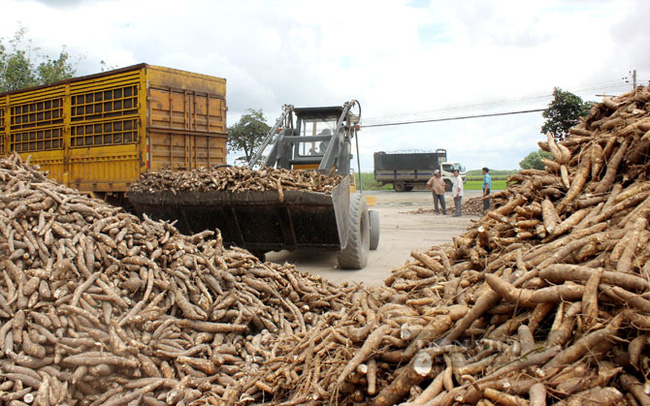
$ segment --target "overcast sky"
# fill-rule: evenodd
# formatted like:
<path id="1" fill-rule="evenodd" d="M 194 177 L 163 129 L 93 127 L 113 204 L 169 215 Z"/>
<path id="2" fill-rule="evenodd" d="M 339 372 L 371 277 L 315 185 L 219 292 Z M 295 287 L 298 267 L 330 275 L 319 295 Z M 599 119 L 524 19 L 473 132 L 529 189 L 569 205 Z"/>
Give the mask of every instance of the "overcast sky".
<path id="1" fill-rule="evenodd" d="M 47 55 L 56 57 L 64 44 L 71 55 L 82 56 L 77 72 L 79 76 L 100 71 L 100 60 L 116 68 L 143 62 L 227 78 L 228 123 L 233 125 L 247 108 L 262 109 L 269 125 L 275 121 L 284 103 L 299 106 L 337 105 L 354 98 L 361 102 L 363 125 L 419 120 L 434 120 L 548 107 L 554 86 L 577 94 L 585 100 L 602 101 L 602 94 L 617 95 L 631 90 L 631 71 L 636 70 L 639 84 L 647 85 L 650 78 L 650 0 L 453 1 L 449 0 L 276 0 L 272 1 L 166 0 L 0 0 L 1 19 L 0 36 L 7 42 L 21 26 L 28 29 L 27 37 Z M 462 162 L 468 168 L 516 169 L 522 158 L 536 149 L 543 120 L 540 113 L 364 128 L 359 134 L 362 171 L 372 171 L 372 155 L 377 151 L 447 148 L 449 160 Z"/>

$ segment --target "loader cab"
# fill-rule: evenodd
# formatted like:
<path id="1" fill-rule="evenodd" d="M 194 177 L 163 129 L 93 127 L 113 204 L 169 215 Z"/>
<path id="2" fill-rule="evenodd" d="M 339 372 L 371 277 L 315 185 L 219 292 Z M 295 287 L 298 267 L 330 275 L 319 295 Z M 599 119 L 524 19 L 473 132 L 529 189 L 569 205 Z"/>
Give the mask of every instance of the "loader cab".
<path id="1" fill-rule="evenodd" d="M 360 115 L 360 106 L 356 99 L 339 106 L 296 108 L 291 105 L 284 105 L 282 114 L 258 150 L 249 162 L 249 167 L 272 167 L 299 170 L 311 169 L 330 175 L 349 175 L 351 170 L 352 150 L 352 140 L 359 129 Z"/>
<path id="2" fill-rule="evenodd" d="M 291 169 L 317 169 L 322 161 L 332 140 L 332 136 L 336 130 L 338 117 L 326 114 L 318 114 L 315 112 L 302 112 L 301 109 L 296 109 L 297 120 L 296 127 L 297 132 L 300 137 L 304 137 L 304 141 L 295 142 L 294 147 L 293 156 L 311 161 L 308 163 L 294 163 Z"/>
<path id="3" fill-rule="evenodd" d="M 343 106 L 333 106 L 331 107 L 301 108 L 295 108 L 297 140 L 293 144 L 292 158 L 289 163 L 291 169 L 306 169 L 319 170 L 323 172 L 328 172 L 335 166 L 335 173 L 346 174 L 350 172 L 351 147 L 349 141 L 351 137 L 350 129 L 340 121 L 343 110 Z"/>

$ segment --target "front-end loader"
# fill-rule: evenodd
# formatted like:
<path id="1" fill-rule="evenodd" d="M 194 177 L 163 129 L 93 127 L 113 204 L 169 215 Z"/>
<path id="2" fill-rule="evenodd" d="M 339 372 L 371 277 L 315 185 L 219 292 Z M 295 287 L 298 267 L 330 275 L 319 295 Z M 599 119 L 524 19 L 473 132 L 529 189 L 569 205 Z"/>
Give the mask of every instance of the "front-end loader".
<path id="1" fill-rule="evenodd" d="M 285 104 L 282 113 L 261 145 L 247 164 L 251 168 L 273 167 L 294 170 L 315 170 L 330 176 L 343 175 L 342 181 L 328 194 L 303 190 L 230 192 L 224 191 L 165 193 L 129 193 L 129 199 L 139 213 L 144 213 L 156 219 L 175 220 L 180 232 L 191 233 L 217 228 L 221 231 L 224 244 L 242 247 L 261 257 L 269 251 L 314 249 L 338 251 L 339 268 L 360 269 L 366 266 L 370 249 L 376 249 L 379 241 L 379 217 L 375 211 L 369 211 L 364 196 L 357 191 L 351 169 L 353 141 L 358 152 L 357 134 L 360 121 L 360 104 L 354 99 L 340 106 L 298 108 Z"/>

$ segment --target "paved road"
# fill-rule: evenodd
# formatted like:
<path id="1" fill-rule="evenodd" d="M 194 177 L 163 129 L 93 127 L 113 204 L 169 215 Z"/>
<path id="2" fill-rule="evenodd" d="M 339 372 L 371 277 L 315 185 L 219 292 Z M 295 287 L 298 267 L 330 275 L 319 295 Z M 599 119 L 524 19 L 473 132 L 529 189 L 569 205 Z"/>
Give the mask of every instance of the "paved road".
<path id="1" fill-rule="evenodd" d="M 288 262 L 294 264 L 300 271 L 320 275 L 329 280 L 336 283 L 351 282 L 369 285 L 380 285 L 393 269 L 398 268 L 410 259 L 410 251 L 427 249 L 433 246 L 451 242 L 453 237 L 462 234 L 477 216 L 463 216 L 459 218 L 432 214 L 415 214 L 411 213 L 419 208 L 426 209 L 432 208 L 432 200 L 431 193 L 427 191 L 416 191 L 401 193 L 390 191 L 370 191 L 363 194 L 376 197 L 376 205 L 369 209 L 378 211 L 380 219 L 380 241 L 378 249 L 370 252 L 368 267 L 361 270 L 342 270 L 337 267 L 337 255 L 333 252 L 276 252 L 267 254 L 266 260 L 280 263 Z M 465 191 L 466 198 L 480 195 L 481 191 Z M 453 207 L 451 196 L 447 192 L 447 207 Z"/>

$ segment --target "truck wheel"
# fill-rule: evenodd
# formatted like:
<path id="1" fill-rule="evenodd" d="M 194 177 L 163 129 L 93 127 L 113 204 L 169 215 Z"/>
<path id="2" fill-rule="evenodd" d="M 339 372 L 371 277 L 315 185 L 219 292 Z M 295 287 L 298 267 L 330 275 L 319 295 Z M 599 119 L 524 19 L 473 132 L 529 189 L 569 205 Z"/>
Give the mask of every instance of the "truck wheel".
<path id="1" fill-rule="evenodd" d="M 409 192 L 413 190 L 414 188 L 414 186 L 410 185 L 405 187 L 405 191 Z"/>
<path id="2" fill-rule="evenodd" d="M 341 251 L 338 256 L 338 263 L 340 268 L 345 269 L 362 269 L 367 265 L 370 239 L 369 236 L 369 216 L 365 199 L 360 194 L 355 194 L 350 197 L 349 220 L 349 233 L 346 248 Z"/>
<path id="3" fill-rule="evenodd" d="M 393 187 L 396 192 L 404 192 L 406 188 L 405 182 L 401 181 L 397 181 L 393 183 Z"/>
<path id="4" fill-rule="evenodd" d="M 369 250 L 376 250 L 378 246 L 380 237 L 380 222 L 379 213 L 374 210 L 369 210 L 369 217 L 370 224 L 369 233 L 370 234 L 369 241 Z"/>
<path id="5" fill-rule="evenodd" d="M 452 189 L 452 182 L 446 179 L 445 179 L 446 191 L 451 191 Z"/>

